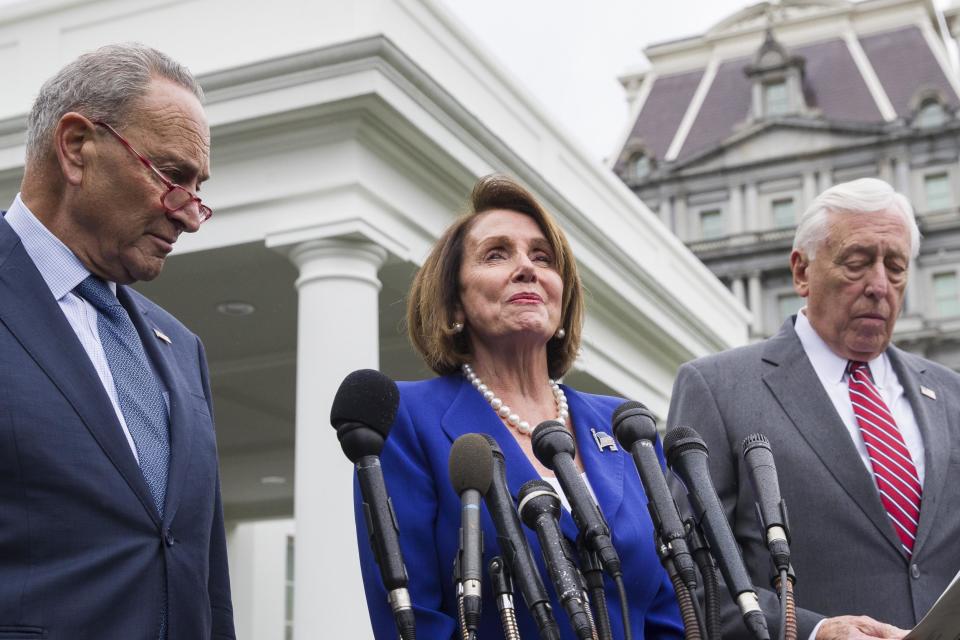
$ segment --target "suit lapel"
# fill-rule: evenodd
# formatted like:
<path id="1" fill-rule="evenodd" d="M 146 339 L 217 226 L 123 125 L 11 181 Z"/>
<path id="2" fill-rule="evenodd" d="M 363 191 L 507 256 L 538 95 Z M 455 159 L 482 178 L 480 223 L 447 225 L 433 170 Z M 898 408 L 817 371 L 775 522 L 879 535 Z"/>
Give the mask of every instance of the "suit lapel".
<path id="1" fill-rule="evenodd" d="M 452 403 L 441 419 L 441 426 L 452 442 L 462 435 L 470 433 L 486 433 L 494 437 L 504 454 L 508 487 L 512 496 L 516 502 L 520 487 L 531 479 L 540 479 L 539 475 L 511 433 L 479 393 L 463 378 L 459 389 Z M 575 425 L 577 447 L 602 511 L 612 519 L 619 509 L 623 496 L 623 456 L 609 453 L 600 453 L 594 444 L 590 428 L 608 430 L 601 418 L 580 394 L 565 387 L 571 414 Z M 560 520 L 561 531 L 570 539 L 576 539 L 578 530 L 569 512 L 563 508 Z"/>
<path id="2" fill-rule="evenodd" d="M 581 393 L 564 387 L 573 420 L 576 437 L 578 452 L 601 510 L 611 526 L 622 505 L 624 489 L 625 456 L 607 449 L 601 451 L 595 442 L 591 429 L 612 433 L 611 425 L 595 409 Z"/>
<path id="3" fill-rule="evenodd" d="M 172 346 L 158 337 L 154 331 L 158 328 L 151 320 L 147 311 L 137 303 L 126 287 L 118 286 L 117 292 L 118 298 L 127 310 L 144 346 L 145 350 L 169 395 L 170 411 L 169 433 L 170 437 L 170 456 L 164 513 L 164 521 L 169 523 L 175 514 L 182 493 L 184 480 L 192 449 L 191 408 L 188 402 L 190 395 L 184 385 L 183 377 L 178 374 Z"/>
<path id="4" fill-rule="evenodd" d="M 769 340 L 763 352 L 763 360 L 771 366 L 763 376 L 763 380 L 791 420 L 802 438 L 806 441 L 839 484 L 890 544 L 900 551 L 901 546 L 882 504 L 873 481 L 863 464 L 854 444 L 808 359 L 794 331 L 791 318 L 787 320 L 779 333 Z"/>
<path id="5" fill-rule="evenodd" d="M 0 222 L 0 299 L 16 302 L 0 306 L 0 319 L 69 402 L 93 437 L 139 499 L 154 522 L 159 524 L 159 516 L 148 488 L 118 421 L 112 405 L 90 360 L 40 274 L 12 230 L 5 222 Z"/>
<path id="6" fill-rule="evenodd" d="M 907 359 L 898 349 L 891 347 L 887 352 L 902 387 L 912 409 L 920 431 L 924 447 L 925 466 L 920 518 L 914 548 L 914 556 L 918 553 L 923 543 L 935 526 L 935 518 L 940 498 L 944 493 L 951 448 L 949 422 L 946 412 L 946 392 L 941 389 L 923 362 Z M 921 394 L 920 386 L 930 389 L 941 400 L 935 400 Z"/>

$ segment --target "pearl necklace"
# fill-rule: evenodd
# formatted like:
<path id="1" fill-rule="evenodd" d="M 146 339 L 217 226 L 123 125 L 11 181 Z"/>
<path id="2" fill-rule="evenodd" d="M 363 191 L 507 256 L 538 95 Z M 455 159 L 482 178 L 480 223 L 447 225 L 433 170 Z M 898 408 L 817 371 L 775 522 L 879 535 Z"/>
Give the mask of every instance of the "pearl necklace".
<path id="1" fill-rule="evenodd" d="M 465 363 L 462 367 L 463 375 L 483 396 L 500 418 L 504 419 L 508 425 L 513 427 L 525 435 L 530 435 L 534 429 L 527 421 L 523 420 L 506 405 L 494 393 L 474 372 L 471 366 Z M 557 382 L 550 378 L 549 383 L 557 406 L 558 414 L 556 420 L 565 426 L 569 415 L 568 403 L 564 392 Z"/>

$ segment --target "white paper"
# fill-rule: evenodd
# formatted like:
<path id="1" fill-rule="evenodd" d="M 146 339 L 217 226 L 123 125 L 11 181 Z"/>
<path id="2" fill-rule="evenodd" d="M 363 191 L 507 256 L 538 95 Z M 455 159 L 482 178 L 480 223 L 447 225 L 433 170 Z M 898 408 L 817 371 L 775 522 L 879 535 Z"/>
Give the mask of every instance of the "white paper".
<path id="1" fill-rule="evenodd" d="M 960 580 L 960 571 L 954 578 L 929 611 L 915 628 L 903 640 L 960 640 Z"/>

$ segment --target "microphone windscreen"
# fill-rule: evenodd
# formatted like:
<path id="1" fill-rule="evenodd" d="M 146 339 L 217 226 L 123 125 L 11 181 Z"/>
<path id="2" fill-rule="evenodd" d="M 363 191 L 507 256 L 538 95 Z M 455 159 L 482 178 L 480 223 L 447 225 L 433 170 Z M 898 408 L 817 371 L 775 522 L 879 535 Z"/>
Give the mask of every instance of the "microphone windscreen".
<path id="1" fill-rule="evenodd" d="M 449 474 L 451 483 L 456 493 L 461 494 L 468 489 L 474 489 L 485 495 L 492 480 L 493 466 L 493 456 L 491 448 L 486 439 L 480 434 L 472 433 L 458 437 L 452 446 L 449 458 Z"/>
<path id="2" fill-rule="evenodd" d="M 763 433 L 755 433 L 745 437 L 742 443 L 742 451 L 745 456 L 750 450 L 759 447 L 768 450 L 772 450 L 768 439 Z"/>
<path id="3" fill-rule="evenodd" d="M 614 412 L 611 420 L 615 437 L 628 452 L 638 440 L 644 440 L 655 441 L 657 437 L 657 431 L 655 419 L 647 407 L 640 402 L 632 401 L 625 401 Z"/>
<path id="4" fill-rule="evenodd" d="M 344 379 L 336 393 L 331 409 L 331 424 L 335 429 L 346 423 L 360 423 L 371 428 L 386 437 L 395 418 L 399 404 L 399 392 L 395 382 L 378 371 L 369 369 L 361 369 L 351 373 Z"/>
<path id="5" fill-rule="evenodd" d="M 708 450 L 705 443 L 695 430 L 686 426 L 676 426 L 668 431 L 663 440 L 663 446 L 669 464 L 672 468 L 677 457 L 686 451 L 692 449 L 698 449 L 708 454 Z"/>

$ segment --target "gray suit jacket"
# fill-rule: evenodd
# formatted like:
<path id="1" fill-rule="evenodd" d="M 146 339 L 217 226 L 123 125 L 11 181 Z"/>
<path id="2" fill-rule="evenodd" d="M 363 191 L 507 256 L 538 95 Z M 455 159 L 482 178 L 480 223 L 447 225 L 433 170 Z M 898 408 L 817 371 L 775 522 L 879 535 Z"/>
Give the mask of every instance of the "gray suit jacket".
<path id="1" fill-rule="evenodd" d="M 797 577 L 796 594 L 800 639 L 805 639 L 823 616 L 864 614 L 909 630 L 929 609 L 960 568 L 960 489 L 956 484 L 960 474 L 960 376 L 946 368 L 891 346 L 887 352 L 919 424 L 925 451 L 925 476 L 918 533 L 911 561 L 904 555 L 871 477 L 800 344 L 790 318 L 777 335 L 766 341 L 683 364 L 675 381 L 667 426 L 685 425 L 699 431 L 709 448 L 711 473 L 755 585 L 764 588 L 760 596 L 773 638 L 779 630 L 779 605 L 775 594 L 769 590 L 771 563 L 757 523 L 754 493 L 742 461 L 741 442 L 751 433 L 762 432 L 770 439 L 790 520 L 792 561 Z M 722 602 L 724 639 L 749 638 L 736 609 L 724 592 Z M 935 392 L 936 400 L 921 393 L 921 385 Z"/>

